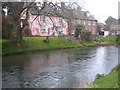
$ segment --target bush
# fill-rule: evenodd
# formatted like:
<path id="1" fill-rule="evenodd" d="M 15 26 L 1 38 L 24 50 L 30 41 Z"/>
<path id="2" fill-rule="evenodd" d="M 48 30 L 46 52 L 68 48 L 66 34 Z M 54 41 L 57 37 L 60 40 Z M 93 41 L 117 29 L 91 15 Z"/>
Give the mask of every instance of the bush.
<path id="1" fill-rule="evenodd" d="M 16 26 L 15 23 L 12 23 L 12 19 L 9 17 L 4 16 L 6 15 L 2 15 L 2 38 L 5 39 L 9 39 L 10 40 L 16 37 L 15 36 L 16 31 L 14 30 L 16 30 Z"/>
<path id="2" fill-rule="evenodd" d="M 117 36 L 116 40 L 117 44 L 120 44 L 120 36 Z"/>
<path id="3" fill-rule="evenodd" d="M 75 36 L 77 40 L 80 35 L 82 31 L 83 29 L 84 31 L 84 26 L 82 25 L 79 25 L 75 26 Z"/>
<path id="4" fill-rule="evenodd" d="M 82 39 L 82 41 L 91 41 L 91 32 L 89 31 L 82 31 L 81 35 Z"/>
<path id="5" fill-rule="evenodd" d="M 7 27 L 8 35 L 8 39 L 12 40 L 15 39 L 16 39 L 16 25 L 14 23 L 10 22 L 8 22 Z"/>
<path id="6" fill-rule="evenodd" d="M 105 75 L 103 74 L 97 74 L 96 77 L 96 79 L 99 79 L 103 77 Z"/>

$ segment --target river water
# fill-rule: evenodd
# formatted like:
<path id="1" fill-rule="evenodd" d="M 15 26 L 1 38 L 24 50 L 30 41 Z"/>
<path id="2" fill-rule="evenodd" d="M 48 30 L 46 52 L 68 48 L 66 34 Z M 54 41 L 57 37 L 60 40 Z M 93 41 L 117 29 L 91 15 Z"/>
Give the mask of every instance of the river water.
<path id="1" fill-rule="evenodd" d="M 106 74 L 110 73 L 113 68 L 118 65 L 118 47 L 114 46 L 101 46 L 97 47 L 91 47 L 86 49 L 80 50 L 82 49 L 76 49 L 60 50 L 50 51 L 40 52 L 21 54 L 17 55 L 3 56 L 2 69 L 2 87 L 5 88 L 76 88 L 80 87 L 83 88 L 88 84 L 94 81 L 96 77 L 97 74 Z"/>

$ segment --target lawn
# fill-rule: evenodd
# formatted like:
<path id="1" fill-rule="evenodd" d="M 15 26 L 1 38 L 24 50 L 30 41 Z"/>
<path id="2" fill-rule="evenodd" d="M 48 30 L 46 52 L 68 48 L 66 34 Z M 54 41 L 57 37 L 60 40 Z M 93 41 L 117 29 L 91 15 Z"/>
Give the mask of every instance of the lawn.
<path id="1" fill-rule="evenodd" d="M 83 45 L 79 42 L 74 42 L 70 41 L 60 38 L 50 38 L 50 42 L 51 43 L 47 44 L 44 42 L 42 41 L 46 39 L 44 38 L 24 38 L 24 42 L 25 42 L 23 46 L 17 46 L 16 42 L 11 42 L 7 40 L 3 40 L 2 43 L 2 52 L 3 56 L 5 54 L 15 53 L 27 51 L 37 50 L 41 50 L 54 49 L 58 48 L 73 47 L 79 47 Z M 82 43 L 88 46 L 92 46 L 93 44 L 90 42 L 84 42 Z"/>
<path id="2" fill-rule="evenodd" d="M 91 84 L 86 87 L 91 88 L 119 88 L 118 81 L 118 76 L 119 78 L 118 73 L 119 71 L 120 73 L 120 68 L 118 71 L 118 67 L 117 67 L 113 69 L 111 73 L 98 79 L 97 79 Z"/>

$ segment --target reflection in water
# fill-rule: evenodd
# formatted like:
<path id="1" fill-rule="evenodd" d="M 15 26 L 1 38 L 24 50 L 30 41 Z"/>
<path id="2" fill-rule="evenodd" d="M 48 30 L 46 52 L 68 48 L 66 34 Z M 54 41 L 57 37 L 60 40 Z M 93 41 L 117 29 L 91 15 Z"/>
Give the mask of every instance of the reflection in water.
<path id="1" fill-rule="evenodd" d="M 84 87 L 88 84 L 94 81 L 96 74 L 109 74 L 113 67 L 115 67 L 118 63 L 118 53 L 117 49 L 119 48 L 112 46 L 108 46 L 110 47 L 96 47 L 83 50 L 79 49 L 59 50 L 48 52 L 43 52 L 41 53 L 39 52 L 31 54 L 27 54 L 15 55 L 11 56 L 3 57 L 3 88 L 28 88 L 69 88 L 80 87 Z"/>

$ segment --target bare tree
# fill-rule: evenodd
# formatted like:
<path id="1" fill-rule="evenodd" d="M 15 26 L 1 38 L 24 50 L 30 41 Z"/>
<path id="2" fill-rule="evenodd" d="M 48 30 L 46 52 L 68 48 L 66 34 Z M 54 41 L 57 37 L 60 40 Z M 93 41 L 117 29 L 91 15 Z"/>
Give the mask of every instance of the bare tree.
<path id="1" fill-rule="evenodd" d="M 8 18 L 9 16 L 12 20 L 12 21 L 16 26 L 16 37 L 17 35 L 16 40 L 19 46 L 20 45 L 23 43 L 23 39 L 22 32 L 26 27 L 28 27 L 29 24 L 28 23 L 29 14 L 28 11 L 32 8 L 37 9 L 37 7 L 32 5 L 35 3 L 33 2 L 3 2 L 2 4 L 2 8 L 5 8 L 7 5 L 8 9 Z M 24 11 L 26 11 L 25 15 L 26 13 L 26 18 L 24 20 L 23 26 L 22 28 L 20 24 L 21 20 L 21 16 Z M 39 9 L 39 12 L 43 11 L 41 10 L 45 7 L 44 3 L 41 7 L 41 9 Z"/>
<path id="2" fill-rule="evenodd" d="M 106 19 L 105 24 L 106 22 L 106 28 L 105 26 L 106 30 L 110 30 L 110 27 L 116 19 L 110 16 Z"/>
<path id="3" fill-rule="evenodd" d="M 8 7 L 8 17 L 10 17 L 12 21 L 16 26 L 16 35 L 17 33 L 16 37 L 17 35 L 16 40 L 18 43 L 19 44 L 23 43 L 22 42 L 22 31 L 24 27 L 22 29 L 20 25 L 21 19 L 20 17 L 22 12 L 26 9 L 29 9 L 31 4 L 31 3 L 25 7 L 24 6 L 24 2 L 3 2 L 2 4 L 2 8 L 7 7 Z M 28 17 L 26 14 L 27 17 L 26 18 L 26 22 Z M 25 13 L 27 14 L 29 13 Z M 21 8 L 22 7 L 24 8 Z"/>

